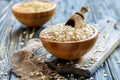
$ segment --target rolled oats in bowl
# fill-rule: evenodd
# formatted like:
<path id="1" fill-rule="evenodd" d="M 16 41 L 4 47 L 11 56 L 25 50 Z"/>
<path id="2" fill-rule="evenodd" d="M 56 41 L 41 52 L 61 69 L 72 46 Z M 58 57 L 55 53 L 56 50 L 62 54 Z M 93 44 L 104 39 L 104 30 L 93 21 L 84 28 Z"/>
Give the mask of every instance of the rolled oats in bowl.
<path id="1" fill-rule="evenodd" d="M 18 6 L 15 7 L 15 10 L 19 12 L 26 12 L 24 13 L 29 12 L 27 13 L 31 12 L 29 13 L 34 12 L 38 12 L 43 11 L 50 8 L 52 5 L 53 7 L 53 4 L 49 2 L 39 1 L 26 1 L 28 2 L 23 2 L 23 3 L 18 5 Z"/>
<path id="2" fill-rule="evenodd" d="M 47 0 L 28 0 L 20 2 L 19 2 L 13 5 L 11 9 L 12 9 L 12 12 L 16 19 L 27 27 L 39 27 L 47 22 L 51 19 L 54 14 L 56 10 L 56 5 L 53 1 Z"/>
<path id="3" fill-rule="evenodd" d="M 41 34 L 41 38 L 48 39 L 46 40 L 59 41 L 63 42 L 68 41 L 78 41 L 86 39 L 92 36 L 95 32 L 93 28 L 92 29 L 91 25 L 85 24 L 79 28 L 77 29 L 74 27 L 63 24 L 59 24 L 51 26 L 50 26 L 42 31 Z"/>

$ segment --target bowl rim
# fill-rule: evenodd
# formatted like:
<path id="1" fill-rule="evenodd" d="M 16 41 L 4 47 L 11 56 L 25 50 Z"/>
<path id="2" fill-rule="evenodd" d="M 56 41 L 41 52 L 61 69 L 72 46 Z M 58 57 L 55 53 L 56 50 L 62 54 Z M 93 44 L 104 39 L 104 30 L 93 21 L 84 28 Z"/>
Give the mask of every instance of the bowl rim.
<path id="1" fill-rule="evenodd" d="M 88 41 L 98 36 L 98 31 L 96 27 L 90 25 L 90 27 L 92 27 L 94 29 L 95 33 L 93 35 L 85 39 L 79 41 L 65 41 L 65 42 L 62 42 L 62 41 L 52 41 L 52 40 L 48 40 L 41 37 L 41 33 L 40 34 L 39 38 L 41 39 L 41 42 L 43 40 L 48 42 L 52 42 L 52 43 L 79 43 L 79 42 L 85 42 L 85 41 Z M 42 32 L 42 31 L 41 32 Z"/>
<path id="2" fill-rule="evenodd" d="M 56 3 L 52 1 L 37 1 L 40 2 L 49 2 L 53 4 L 52 6 L 47 9 L 37 12 L 26 12 L 16 11 L 15 8 L 16 6 L 26 2 L 23 1 L 21 2 L 19 2 L 15 4 L 12 6 L 12 10 L 19 13 L 29 14 L 34 13 L 40 13 L 50 11 L 56 8 Z"/>

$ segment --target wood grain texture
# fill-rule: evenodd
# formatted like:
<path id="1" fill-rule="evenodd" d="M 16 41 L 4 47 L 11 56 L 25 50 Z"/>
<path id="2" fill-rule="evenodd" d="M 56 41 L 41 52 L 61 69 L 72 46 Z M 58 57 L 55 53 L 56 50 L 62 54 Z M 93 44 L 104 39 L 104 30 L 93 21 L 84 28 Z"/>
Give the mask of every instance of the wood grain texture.
<path id="1" fill-rule="evenodd" d="M 9 72 L 10 69 L 9 64 L 9 57 L 13 51 L 17 49 L 21 49 L 24 45 L 25 46 L 28 40 L 33 37 L 38 37 L 39 32 L 43 29 L 48 25 L 51 25 L 59 23 L 63 23 L 68 19 L 70 15 L 77 11 L 79 11 L 80 7 L 86 4 L 89 6 L 89 10 L 87 14 L 85 16 L 85 22 L 90 24 L 94 24 L 98 22 L 101 19 L 105 17 L 111 17 L 117 20 L 118 22 L 117 30 L 118 29 L 119 31 L 120 27 L 120 20 L 119 15 L 120 17 L 120 12 L 119 8 L 120 0 L 115 0 L 117 1 L 111 0 L 74 0 L 53 0 L 57 5 L 57 10 L 54 16 L 48 23 L 44 25 L 40 28 L 27 28 L 25 27 L 15 19 L 12 15 L 10 7 L 13 4 L 6 2 L 5 5 L 0 5 L 0 43 L 0 64 L 0 75 L 3 71 L 4 73 L 2 73 L 5 76 L 2 77 L 0 77 L 0 80 L 3 80 L 5 77 L 7 80 L 15 80 L 16 78 L 12 73 L 10 76 Z M 120 64 L 116 64 L 118 63 L 116 62 L 120 60 L 120 47 L 118 46 L 115 51 L 113 51 L 111 56 L 106 60 L 103 66 L 99 68 L 92 77 L 95 80 L 120 80 L 119 71 L 120 73 Z M 105 30 L 103 29 L 105 28 L 97 27 L 100 31 L 106 32 L 109 28 Z M 104 78 L 103 72 L 107 72 L 107 76 L 105 77 Z M 15 2 L 19 1 L 21 0 L 15 0 Z M 21 43 L 22 42 L 25 44 L 21 45 Z M 33 35 L 33 31 L 35 31 L 35 32 Z M 2 4 L 1 1 L 0 4 Z M 111 36 L 112 37 L 115 35 Z M 72 79 L 74 80 L 73 77 Z M 99 41 L 101 41 L 100 39 Z M 9 74 L 5 74 L 7 73 Z M 6 77 L 5 75 L 7 75 Z"/>

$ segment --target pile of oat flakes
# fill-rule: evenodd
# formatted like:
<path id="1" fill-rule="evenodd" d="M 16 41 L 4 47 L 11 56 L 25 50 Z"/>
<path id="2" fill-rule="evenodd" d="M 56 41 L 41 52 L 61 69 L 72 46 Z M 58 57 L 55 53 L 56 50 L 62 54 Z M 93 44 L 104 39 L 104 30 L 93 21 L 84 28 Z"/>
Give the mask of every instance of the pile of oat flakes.
<path id="1" fill-rule="evenodd" d="M 41 37 L 48 40 L 57 41 L 63 41 L 61 42 L 70 41 L 78 41 L 83 40 L 90 37 L 94 34 L 95 31 L 94 30 L 91 26 L 86 24 L 86 25 L 80 27 L 82 28 L 77 29 L 71 26 L 70 26 L 63 24 L 58 24 L 56 25 L 50 26 L 42 31 L 41 33 Z"/>

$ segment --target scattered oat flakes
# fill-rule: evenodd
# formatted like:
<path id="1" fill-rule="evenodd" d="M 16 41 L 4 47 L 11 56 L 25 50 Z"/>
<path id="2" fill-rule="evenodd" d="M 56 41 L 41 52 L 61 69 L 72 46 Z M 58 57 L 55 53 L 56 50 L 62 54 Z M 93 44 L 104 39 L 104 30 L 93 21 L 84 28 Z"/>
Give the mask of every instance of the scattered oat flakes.
<path id="1" fill-rule="evenodd" d="M 71 63 L 67 62 L 66 65 L 69 65 Z"/>
<path id="2" fill-rule="evenodd" d="M 87 63 L 85 66 L 84 64 L 84 67 L 88 67 Z"/>
<path id="3" fill-rule="evenodd" d="M 96 52 L 102 52 L 103 51 L 102 47 L 98 47 L 97 49 L 96 47 Z"/>
<path id="4" fill-rule="evenodd" d="M 13 44 L 12 40 L 10 44 L 13 45 L 14 43 Z"/>
<path id="5" fill-rule="evenodd" d="M 39 56 L 37 60 L 40 61 L 41 59 Z"/>
<path id="6" fill-rule="evenodd" d="M 103 73 L 104 77 L 107 77 L 107 73 L 105 72 Z"/>
<path id="7" fill-rule="evenodd" d="M 95 53 L 96 53 L 96 52 L 95 48 L 92 52 Z"/>
<path id="8" fill-rule="evenodd" d="M 50 79 L 54 79 L 53 78 L 56 80 L 66 80 L 64 76 L 60 76 L 56 71 L 52 71 L 51 74 Z"/>
<path id="9" fill-rule="evenodd" d="M 73 60 L 72 62 L 71 60 L 70 64 L 74 64 Z"/>
<path id="10" fill-rule="evenodd" d="M 18 43 L 23 46 L 25 44 L 22 42 Z"/>
<path id="11" fill-rule="evenodd" d="M 57 63 L 57 66 L 60 66 L 60 63 Z"/>
<path id="12" fill-rule="evenodd" d="M 41 76 L 41 80 L 48 80 L 47 76 L 43 76 L 45 75 Z"/>
<path id="13" fill-rule="evenodd" d="M 92 65 L 93 64 L 88 64 L 88 67 L 91 67 Z"/>
<path id="14" fill-rule="evenodd" d="M 120 60 L 119 61 L 118 59 L 117 64 L 120 64 Z"/>
<path id="15" fill-rule="evenodd" d="M 99 65 L 102 67 L 105 65 L 103 64 Z"/>
<path id="16" fill-rule="evenodd" d="M 85 77 L 82 76 L 79 78 L 83 79 Z"/>
<path id="17" fill-rule="evenodd" d="M 43 76 L 43 73 L 41 72 L 38 73 L 42 76 Z"/>
<path id="18" fill-rule="evenodd" d="M 30 75 L 32 78 L 34 76 L 34 72 L 31 72 Z"/>
<path id="19" fill-rule="evenodd" d="M 67 76 L 70 77 L 69 73 Z"/>
<path id="20" fill-rule="evenodd" d="M 81 66 L 79 64 L 75 64 L 76 68 L 79 68 Z"/>
<path id="21" fill-rule="evenodd" d="M 80 69 L 86 70 L 88 69 L 84 67 Z"/>
<path id="22" fill-rule="evenodd" d="M 34 34 L 34 33 L 33 31 L 30 35 L 30 38 L 32 38 Z"/>
<path id="23" fill-rule="evenodd" d="M 58 73 L 51 73 L 52 76 L 56 75 Z"/>
<path id="24" fill-rule="evenodd" d="M 38 76 L 41 74 L 38 72 L 36 72 L 35 75 Z"/>
<path id="25" fill-rule="evenodd" d="M 91 76 L 90 80 L 94 80 L 93 76 L 92 78 Z"/>
<path id="26" fill-rule="evenodd" d="M 44 64 L 45 60 L 46 59 L 41 59 L 41 63 L 42 61 Z"/>
<path id="27" fill-rule="evenodd" d="M 93 64 L 96 62 L 91 61 L 88 63 Z"/>
<path id="28" fill-rule="evenodd" d="M 90 58 L 92 62 L 97 62 L 98 60 L 98 58 L 96 57 L 92 57 Z"/>
<path id="29" fill-rule="evenodd" d="M 19 78 L 15 79 L 18 80 L 22 80 Z"/>
<path id="30" fill-rule="evenodd" d="M 23 33 L 24 35 L 28 33 L 26 32 L 25 30 Z"/>
<path id="31" fill-rule="evenodd" d="M 70 74 L 71 77 L 75 76 L 73 75 L 75 74 Z"/>
<path id="32" fill-rule="evenodd" d="M 57 79 L 58 77 L 58 75 L 55 75 L 54 78 Z"/>

